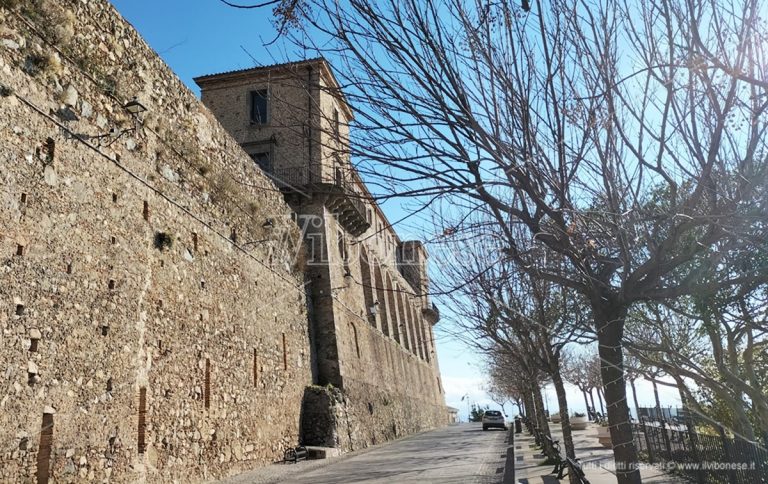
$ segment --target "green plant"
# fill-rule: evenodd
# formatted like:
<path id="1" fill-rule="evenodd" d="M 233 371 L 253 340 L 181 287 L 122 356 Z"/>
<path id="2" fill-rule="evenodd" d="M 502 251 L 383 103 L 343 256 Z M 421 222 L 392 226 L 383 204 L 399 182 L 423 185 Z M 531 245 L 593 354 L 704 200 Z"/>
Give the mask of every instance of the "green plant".
<path id="1" fill-rule="evenodd" d="M 24 61 L 23 71 L 32 76 L 36 76 L 47 71 L 51 63 L 51 59 L 50 56 L 38 54 L 28 54 Z"/>
<path id="2" fill-rule="evenodd" d="M 239 187 L 228 174 L 219 173 L 212 182 L 210 194 L 213 202 L 222 202 L 228 199 L 238 199 L 237 195 Z"/>
<path id="3" fill-rule="evenodd" d="M 208 165 L 202 164 L 197 167 L 197 169 L 198 173 L 202 176 L 206 176 L 210 172 L 210 168 Z"/>
<path id="4" fill-rule="evenodd" d="M 101 87 L 104 93 L 109 96 L 115 96 L 118 90 L 117 87 L 118 82 L 115 77 L 109 75 L 105 75 L 101 80 Z"/>
<path id="5" fill-rule="evenodd" d="M 483 408 L 478 405 L 473 404 L 469 417 L 469 422 L 478 422 L 482 421 L 482 418 L 485 412 L 490 407 L 486 406 L 487 407 Z"/>
<path id="6" fill-rule="evenodd" d="M 163 232 L 156 232 L 154 239 L 154 247 L 159 250 L 162 251 L 167 248 L 171 248 L 173 244 L 173 237 L 167 233 Z"/>
<path id="7" fill-rule="evenodd" d="M 0 0 L 0 8 L 4 8 L 9 10 L 13 10 L 17 8 L 20 3 L 20 0 Z"/>

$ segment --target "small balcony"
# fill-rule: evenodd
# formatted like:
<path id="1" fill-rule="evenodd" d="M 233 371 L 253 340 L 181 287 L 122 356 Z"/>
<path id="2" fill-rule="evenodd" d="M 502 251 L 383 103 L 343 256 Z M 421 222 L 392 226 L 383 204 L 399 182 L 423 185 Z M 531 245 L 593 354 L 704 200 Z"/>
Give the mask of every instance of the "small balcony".
<path id="1" fill-rule="evenodd" d="M 344 170 L 337 167 L 333 173 L 324 173 L 319 169 L 311 169 L 306 167 L 274 169 L 268 174 L 284 193 L 297 197 L 309 195 L 326 195 L 325 205 L 337 218 L 346 231 L 354 236 L 358 236 L 365 232 L 370 226 L 366 212 L 366 205 L 361 195 L 353 189 L 353 185 L 344 177 Z"/>
<path id="2" fill-rule="evenodd" d="M 436 305 L 430 304 L 422 308 L 422 314 L 425 318 L 431 325 L 435 325 L 440 319 L 440 314 L 439 310 Z"/>

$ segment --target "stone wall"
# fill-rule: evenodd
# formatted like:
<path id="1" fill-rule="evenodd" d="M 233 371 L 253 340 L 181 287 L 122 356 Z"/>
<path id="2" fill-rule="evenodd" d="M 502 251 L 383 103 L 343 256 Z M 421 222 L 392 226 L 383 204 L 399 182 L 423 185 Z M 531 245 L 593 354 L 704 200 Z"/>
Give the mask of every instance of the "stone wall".
<path id="1" fill-rule="evenodd" d="M 307 277 L 311 282 L 313 346 L 317 364 L 316 384 L 321 388 L 329 385 L 339 392 L 336 399 L 308 390 L 304 404 L 303 443 L 339 446 L 348 451 L 447 423 L 431 324 L 421 311 L 428 306 L 426 267 L 426 253 L 418 242 L 401 243 L 397 234 L 361 182 L 348 157 L 350 111 L 326 61 L 314 59 L 198 77 L 203 101 L 246 150 L 264 140 L 273 140 L 273 174 L 277 180 L 291 181 L 295 189 L 288 195 L 303 224 L 308 253 Z M 327 188 L 306 179 L 285 177 L 321 166 L 331 175 L 339 167 L 354 191 L 349 195 L 363 201 L 369 228 L 357 236 L 351 234 L 329 206 Z M 247 102 L 250 90 L 269 89 L 270 119 L 265 125 L 250 123 Z M 337 113 L 340 121 L 338 137 L 334 126 Z M 369 311 L 376 304 L 377 315 Z"/>
<path id="2" fill-rule="evenodd" d="M 327 243 L 325 249 L 329 263 L 320 267 L 309 266 L 313 279 L 313 305 L 319 315 L 318 353 L 330 355 L 335 368 L 325 368 L 326 379 L 340 390 L 338 397 L 327 399 L 331 409 L 314 411 L 318 415 L 333 414 L 333 418 L 319 418 L 325 422 L 331 422 L 334 426 L 326 430 L 324 439 L 312 440 L 320 426 L 305 413 L 303 430 L 311 433 L 302 435 L 304 442 L 319 445 L 322 440 L 333 442 L 345 451 L 359 449 L 395 438 L 445 425 L 448 417 L 432 340 L 431 326 L 420 313 L 424 298 L 413 293 L 404 277 L 387 266 L 382 268 L 400 292 L 383 292 L 385 298 L 391 296 L 397 305 L 382 304 L 376 318 L 369 318 L 362 273 L 362 264 L 377 264 L 373 257 L 375 246 L 369 246 L 366 241 L 347 247 L 349 263 L 343 264 L 337 243 L 327 238 L 314 240 Z M 326 214 L 324 232 L 333 235 L 339 230 L 333 217 Z M 387 335 L 381 330 L 383 318 L 389 327 L 400 326 L 400 341 L 396 340 L 392 330 Z M 345 283 L 344 271 L 352 274 L 352 282 Z M 327 401 L 314 399 L 321 408 Z"/>
<path id="3" fill-rule="evenodd" d="M 0 7 L 0 329 L 0 481 L 33 482 L 40 467 L 61 483 L 86 480 L 191 482 L 214 478 L 280 459 L 285 448 L 297 444 L 302 395 L 311 381 L 304 276 L 292 263 L 301 238 L 279 191 L 135 32 L 105 0 L 68 0 L 48 2 L 29 0 L 10 11 Z M 138 122 L 122 107 L 135 96 L 147 109 Z"/>

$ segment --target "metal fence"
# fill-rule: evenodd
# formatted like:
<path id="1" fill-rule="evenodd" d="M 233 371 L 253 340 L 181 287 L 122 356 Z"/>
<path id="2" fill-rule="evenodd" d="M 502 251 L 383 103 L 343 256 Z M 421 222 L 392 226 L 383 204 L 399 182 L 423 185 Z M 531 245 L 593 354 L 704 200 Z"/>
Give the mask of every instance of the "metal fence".
<path id="1" fill-rule="evenodd" d="M 661 419 L 651 421 L 641 418 L 641 422 L 633 424 L 634 441 L 642 459 L 652 464 L 658 464 L 675 474 L 679 474 L 701 484 L 711 483 L 736 484 L 768 484 L 768 451 L 762 443 L 749 441 L 735 436 L 730 436 L 722 426 L 716 424 L 695 422 L 692 418 L 678 419 L 674 423 Z"/>

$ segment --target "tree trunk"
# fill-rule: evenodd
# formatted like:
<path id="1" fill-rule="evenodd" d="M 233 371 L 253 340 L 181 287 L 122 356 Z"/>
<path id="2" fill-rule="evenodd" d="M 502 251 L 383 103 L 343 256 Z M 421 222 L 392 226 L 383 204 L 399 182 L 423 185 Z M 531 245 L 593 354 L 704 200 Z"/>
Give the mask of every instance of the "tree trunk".
<path id="1" fill-rule="evenodd" d="M 660 400 L 657 385 L 655 381 L 652 381 L 653 388 L 654 392 L 655 403 L 657 415 L 657 420 L 659 421 L 664 420 L 660 404 Z"/>
<path id="2" fill-rule="evenodd" d="M 581 390 L 582 392 L 585 403 L 586 412 L 588 417 L 588 420 L 592 420 L 591 412 L 589 412 L 589 402 L 587 398 L 587 394 L 585 390 Z"/>
<path id="3" fill-rule="evenodd" d="M 525 416 L 529 418 L 534 424 L 537 420 L 535 405 L 533 404 L 532 393 L 527 391 L 524 396 L 524 400 Z"/>
<path id="4" fill-rule="evenodd" d="M 534 404 L 536 407 L 537 419 L 537 423 L 541 432 L 545 435 L 551 437 L 551 435 L 547 420 L 546 414 L 544 410 L 544 405 L 542 396 L 541 389 L 536 389 L 533 393 Z"/>
<path id="5" fill-rule="evenodd" d="M 600 412 L 604 417 L 605 415 L 605 411 L 602 398 L 601 395 L 601 393 L 599 389 L 597 389 L 597 394 L 600 408 L 601 412 Z"/>
<path id="6" fill-rule="evenodd" d="M 687 410 L 687 397 L 686 397 L 684 385 L 681 379 L 677 378 L 675 378 L 677 388 L 680 396 L 681 402 L 681 407 L 685 410 Z"/>
<path id="7" fill-rule="evenodd" d="M 633 399 L 636 411 L 636 417 L 639 423 L 640 418 L 639 411 L 639 405 L 638 403 L 636 389 L 635 385 L 635 381 L 633 378 L 631 381 L 630 379 L 630 384 L 632 391 L 633 395 Z"/>
<path id="8" fill-rule="evenodd" d="M 561 427 L 563 436 L 563 440 L 567 457 L 575 459 L 575 450 L 573 440 L 565 388 L 558 368 L 553 372 L 552 377 L 558 399 L 560 418 L 561 416 Z M 570 480 L 571 484 L 577 484 L 578 480 L 574 472 L 569 472 Z"/>
<path id="9" fill-rule="evenodd" d="M 742 401 L 734 400 L 732 405 L 730 405 L 733 413 L 734 425 L 736 428 L 736 432 L 740 434 L 744 439 L 755 441 L 755 436 L 754 429 L 746 412 Z"/>
<path id="10" fill-rule="evenodd" d="M 596 408 L 594 398 L 594 396 L 592 390 L 594 390 L 590 388 L 589 393 L 589 395 L 591 402 L 592 413 L 596 412 Z"/>
<path id="11" fill-rule="evenodd" d="M 607 412 L 616 468 L 617 484 L 641 484 L 637 453 L 634 442 L 626 396 L 626 384 L 624 376 L 624 368 L 622 344 L 624 325 L 628 308 L 600 294 L 592 300 L 592 308 L 595 318 L 598 340 L 598 349 L 601 360 L 601 376 L 606 398 Z"/>

